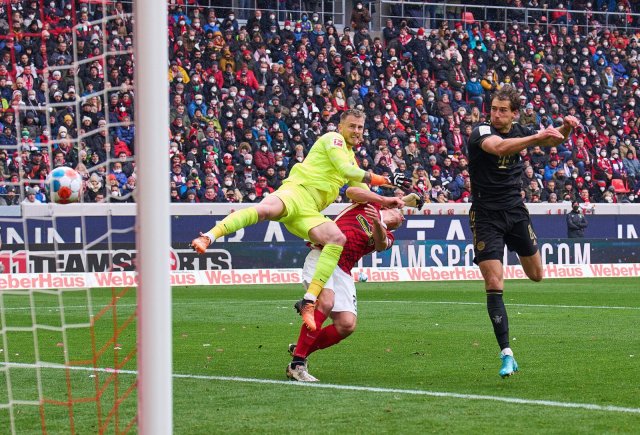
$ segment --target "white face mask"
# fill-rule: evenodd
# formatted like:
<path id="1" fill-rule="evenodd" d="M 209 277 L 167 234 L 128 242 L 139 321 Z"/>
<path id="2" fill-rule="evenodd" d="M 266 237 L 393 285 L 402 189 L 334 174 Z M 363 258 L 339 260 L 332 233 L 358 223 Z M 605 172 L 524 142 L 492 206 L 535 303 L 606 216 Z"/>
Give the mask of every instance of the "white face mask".
<path id="1" fill-rule="evenodd" d="M 230 180 L 228 180 L 224 182 L 225 186 L 229 187 L 230 186 L 232 185 L 232 181 Z"/>
<path id="2" fill-rule="evenodd" d="M 256 199 L 256 195 L 254 194 L 250 194 L 249 193 L 248 198 L 252 201 Z"/>
<path id="3" fill-rule="evenodd" d="M 263 152 L 267 152 L 268 148 L 269 147 L 264 146 L 262 148 L 261 146 L 261 151 Z"/>
<path id="4" fill-rule="evenodd" d="M 587 182 L 591 181 L 591 177 L 589 176 L 585 176 L 584 178 L 586 182 Z"/>

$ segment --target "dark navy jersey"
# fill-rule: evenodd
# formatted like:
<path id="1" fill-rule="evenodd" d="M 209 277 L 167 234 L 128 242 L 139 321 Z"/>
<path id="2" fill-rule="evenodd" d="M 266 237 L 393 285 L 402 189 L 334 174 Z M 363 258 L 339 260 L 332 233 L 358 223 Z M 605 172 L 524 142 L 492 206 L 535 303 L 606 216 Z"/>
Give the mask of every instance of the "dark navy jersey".
<path id="1" fill-rule="evenodd" d="M 489 124 L 485 123 L 477 126 L 473 129 L 468 143 L 469 153 L 469 169 L 473 202 L 473 206 L 493 210 L 502 210 L 524 204 L 521 195 L 521 178 L 523 171 L 523 166 L 519 152 L 509 156 L 498 156 L 485 152 L 481 147 L 483 140 L 490 136 L 495 135 L 504 139 L 525 137 L 537 134 L 537 130 L 514 123 L 508 134 L 502 134 Z"/>

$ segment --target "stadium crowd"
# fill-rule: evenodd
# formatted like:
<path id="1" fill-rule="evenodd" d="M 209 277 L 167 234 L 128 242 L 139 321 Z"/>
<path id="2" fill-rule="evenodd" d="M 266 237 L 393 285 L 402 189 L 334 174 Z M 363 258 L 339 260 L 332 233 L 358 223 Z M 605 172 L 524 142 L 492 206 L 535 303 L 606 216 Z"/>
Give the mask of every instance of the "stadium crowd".
<path id="1" fill-rule="evenodd" d="M 370 15 L 363 3 L 356 3 L 348 26 L 338 30 L 331 16 L 301 12 L 296 20 L 279 20 L 273 10 L 240 11 L 169 4 L 169 11 L 170 155 L 171 200 L 175 202 L 256 202 L 279 187 L 293 165 L 302 161 L 318 136 L 337 128 L 340 113 L 351 106 L 367 111 L 365 141 L 355 150 L 360 167 L 382 175 L 400 171 L 412 178 L 414 187 L 432 202 L 470 202 L 473 196 L 469 189 L 467 143 L 472 127 L 487 119 L 491 92 L 505 85 L 515 86 L 521 94 L 520 124 L 537 128 L 563 124 L 559 112 L 577 116 L 582 124 L 561 147 L 548 149 L 532 148 L 521 153 L 526 166 L 522 179 L 522 195 L 526 202 L 640 202 L 640 165 L 637 154 L 640 143 L 640 33 L 637 18 L 624 13 L 604 27 L 589 14 L 591 2 L 572 1 L 585 13 L 570 15 L 559 1 L 511 0 L 505 3 L 534 12 L 544 7 L 561 9 L 549 20 L 511 21 L 507 26 L 456 18 L 433 20 L 435 28 L 411 27 L 414 20 L 388 20 L 379 35 L 369 34 Z M 75 167 L 86 179 L 85 202 L 132 201 L 135 185 L 133 105 L 132 24 L 125 5 L 116 1 L 108 12 L 119 17 L 102 26 L 81 26 L 76 29 L 77 46 L 72 50 L 72 24 L 92 21 L 105 15 L 100 4 L 80 3 L 74 17 L 69 3 L 53 0 L 38 9 L 39 1 L 24 1 L 0 10 L 0 92 L 4 111 L 0 136 L 0 203 L 17 204 L 16 185 L 22 177 L 29 179 L 25 201 L 47 201 L 44 183 L 49 168 L 64 165 Z M 606 7 L 631 13 L 631 5 L 625 0 Z M 121 87 L 103 99 L 90 95 L 99 90 Z M 72 68 L 55 68 L 93 57 L 98 59 Z M 15 132 L 15 114 L 20 115 L 21 132 Z M 42 109 L 47 101 L 58 103 L 48 112 Z M 104 49 L 114 53 L 100 60 Z M 51 156 L 43 145 L 51 142 Z M 393 195 L 397 192 L 380 190 L 380 194 Z"/>

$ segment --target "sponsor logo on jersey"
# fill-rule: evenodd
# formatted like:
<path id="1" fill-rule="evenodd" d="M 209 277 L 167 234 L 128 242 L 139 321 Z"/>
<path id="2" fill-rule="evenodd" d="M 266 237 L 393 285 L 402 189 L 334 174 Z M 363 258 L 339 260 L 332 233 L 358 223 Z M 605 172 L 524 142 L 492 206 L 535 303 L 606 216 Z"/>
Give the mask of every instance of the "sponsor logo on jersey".
<path id="1" fill-rule="evenodd" d="M 337 138 L 334 138 L 333 141 L 333 145 L 338 147 L 342 147 L 343 145 L 343 141 Z"/>

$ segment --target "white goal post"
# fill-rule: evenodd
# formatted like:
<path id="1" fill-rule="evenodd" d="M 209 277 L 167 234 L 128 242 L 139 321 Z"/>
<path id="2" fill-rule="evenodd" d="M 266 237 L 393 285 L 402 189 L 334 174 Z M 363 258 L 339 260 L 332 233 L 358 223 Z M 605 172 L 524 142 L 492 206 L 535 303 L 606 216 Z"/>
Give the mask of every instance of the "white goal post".
<path id="1" fill-rule="evenodd" d="M 168 56 L 168 15 L 166 1 L 136 0 L 134 4 L 135 33 L 135 79 L 137 164 L 138 168 L 136 242 L 139 251 L 137 269 L 140 283 L 137 295 L 138 324 L 138 432 L 147 435 L 171 434 L 173 430 L 172 405 L 172 322 L 169 262 L 170 236 L 169 183 L 157 183 L 157 174 L 169 174 L 169 111 L 168 107 L 169 84 L 167 80 Z"/>

